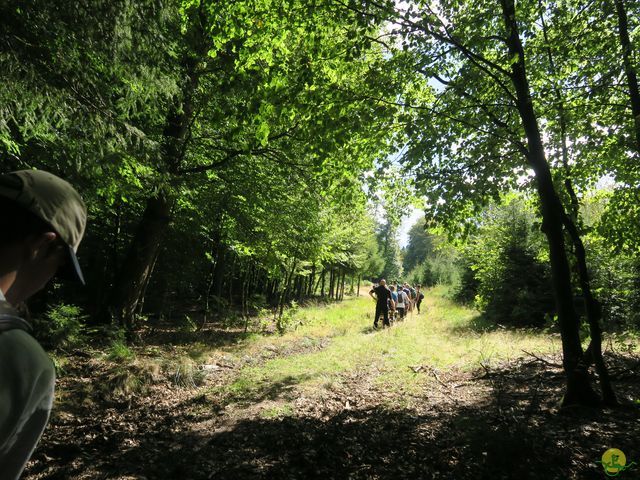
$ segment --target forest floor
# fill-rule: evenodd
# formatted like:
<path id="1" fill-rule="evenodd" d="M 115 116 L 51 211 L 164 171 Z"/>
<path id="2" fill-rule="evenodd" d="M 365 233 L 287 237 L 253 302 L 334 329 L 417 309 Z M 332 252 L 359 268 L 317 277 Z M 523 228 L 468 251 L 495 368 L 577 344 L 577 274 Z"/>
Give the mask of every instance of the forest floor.
<path id="1" fill-rule="evenodd" d="M 144 338 L 143 345 L 124 351 L 86 349 L 72 354 L 61 362 L 53 415 L 24 479 L 272 479 L 325 478 L 384 479 L 606 479 L 599 461 L 607 448 L 619 448 L 626 454 L 627 464 L 640 461 L 639 358 L 636 339 L 617 338 L 607 342 L 607 358 L 623 407 L 617 409 L 557 411 L 563 385 L 558 334 L 488 327 L 476 313 L 448 301 L 440 288 L 428 293 L 421 312 L 386 330 L 372 330 L 373 302 L 367 297 L 350 298 L 339 304 L 300 309 L 293 319 L 294 330 L 284 335 L 247 335 L 237 328 L 217 326 L 200 332 L 156 330 Z M 619 478 L 640 479 L 640 464 L 620 473 Z"/>

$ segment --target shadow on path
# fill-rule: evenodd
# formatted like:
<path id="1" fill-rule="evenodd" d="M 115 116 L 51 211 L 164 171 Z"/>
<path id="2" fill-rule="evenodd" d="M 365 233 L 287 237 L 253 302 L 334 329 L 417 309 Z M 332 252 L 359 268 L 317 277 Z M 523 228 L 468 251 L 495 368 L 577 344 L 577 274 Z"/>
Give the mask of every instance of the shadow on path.
<path id="1" fill-rule="evenodd" d="M 326 409 L 311 416 L 302 403 L 292 416 L 271 419 L 251 418 L 232 423 L 217 414 L 215 403 L 203 397 L 184 402 L 170 411 L 131 412 L 130 423 L 109 423 L 103 419 L 90 427 L 80 422 L 70 431 L 65 443 L 55 435 L 49 435 L 37 453 L 38 462 L 26 478 L 193 479 L 419 479 L 494 480 L 499 479 L 592 480 L 605 478 L 601 466 L 596 463 L 608 447 L 622 449 L 630 461 L 640 461 L 640 422 L 637 408 L 630 406 L 614 410 L 575 409 L 560 415 L 553 410 L 562 390 L 563 378 L 558 370 L 536 361 L 522 362 L 491 371 L 483 378 L 464 382 L 465 386 L 442 384 L 427 392 L 416 409 L 386 408 L 380 404 L 356 408 Z M 617 359 L 615 387 L 622 397 L 638 398 L 640 391 L 637 374 L 638 359 Z M 298 380 L 291 378 L 265 390 L 252 400 L 277 397 Z M 639 478 L 640 470 L 624 472 L 621 478 Z M 89 439 L 85 438 L 94 428 L 100 433 Z M 352 385 L 353 395 L 357 395 L 357 385 Z"/>

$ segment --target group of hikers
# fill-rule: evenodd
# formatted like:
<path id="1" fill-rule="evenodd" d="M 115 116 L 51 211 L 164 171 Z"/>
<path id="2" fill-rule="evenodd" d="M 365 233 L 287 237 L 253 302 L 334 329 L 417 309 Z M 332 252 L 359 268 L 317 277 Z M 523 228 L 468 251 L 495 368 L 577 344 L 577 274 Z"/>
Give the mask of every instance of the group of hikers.
<path id="1" fill-rule="evenodd" d="M 419 315 L 422 300 L 424 299 L 424 295 L 421 291 L 421 284 L 414 287 L 406 283 L 393 282 L 389 287 L 385 279 L 381 279 L 379 283 L 374 285 L 369 294 L 376 302 L 376 306 L 373 325 L 376 330 L 378 328 L 380 317 L 383 317 L 383 327 L 390 327 L 391 321 L 402 320 L 415 308 Z"/>

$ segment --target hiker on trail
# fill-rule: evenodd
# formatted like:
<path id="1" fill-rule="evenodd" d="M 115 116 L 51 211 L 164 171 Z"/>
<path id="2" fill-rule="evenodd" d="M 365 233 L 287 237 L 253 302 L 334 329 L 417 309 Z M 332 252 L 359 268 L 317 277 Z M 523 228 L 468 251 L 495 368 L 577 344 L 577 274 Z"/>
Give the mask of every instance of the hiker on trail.
<path id="1" fill-rule="evenodd" d="M 408 283 L 404 282 L 402 290 L 406 293 L 408 300 L 408 301 L 405 307 L 405 312 L 408 313 L 412 311 L 413 307 L 413 303 L 411 295 L 411 291 L 409 287 Z"/>
<path id="2" fill-rule="evenodd" d="M 399 286 L 397 290 L 398 300 L 396 305 L 396 309 L 398 313 L 400 320 L 404 319 L 406 315 L 409 302 L 409 299 L 405 291 Z"/>
<path id="3" fill-rule="evenodd" d="M 395 290 L 395 286 L 390 284 L 389 288 L 391 292 L 391 297 L 392 297 L 389 303 L 391 308 L 390 311 L 390 316 L 391 320 L 395 321 L 397 312 L 396 309 L 397 302 L 398 300 L 398 296 Z"/>
<path id="4" fill-rule="evenodd" d="M 378 328 L 378 322 L 381 315 L 383 316 L 383 327 L 386 327 L 390 326 L 389 319 L 389 306 L 388 302 L 392 297 L 391 292 L 386 285 L 386 280 L 382 279 L 377 287 L 372 288 L 369 293 L 372 298 L 376 301 L 376 305 L 374 321 L 374 328 Z"/>
<path id="5" fill-rule="evenodd" d="M 25 170 L 0 175 L 0 300 L 0 478 L 4 480 L 18 479 L 37 444 L 48 421 L 54 394 L 55 371 L 52 362 L 37 341 L 30 335 L 31 325 L 18 314 L 15 307 L 43 288 L 54 275 L 71 276 L 85 283 L 75 253 L 84 233 L 87 215 L 85 206 L 79 194 L 65 181 L 44 171 Z"/>
<path id="6" fill-rule="evenodd" d="M 416 289 L 411 285 L 407 285 L 409 289 L 409 296 L 411 300 L 412 306 L 412 311 L 416 304 L 417 300 L 417 296 Z"/>
<path id="7" fill-rule="evenodd" d="M 421 285 L 417 285 L 416 290 L 416 294 L 417 296 L 416 301 L 416 305 L 418 314 L 420 314 L 420 309 L 421 303 L 424 298 L 424 294 L 421 291 Z"/>

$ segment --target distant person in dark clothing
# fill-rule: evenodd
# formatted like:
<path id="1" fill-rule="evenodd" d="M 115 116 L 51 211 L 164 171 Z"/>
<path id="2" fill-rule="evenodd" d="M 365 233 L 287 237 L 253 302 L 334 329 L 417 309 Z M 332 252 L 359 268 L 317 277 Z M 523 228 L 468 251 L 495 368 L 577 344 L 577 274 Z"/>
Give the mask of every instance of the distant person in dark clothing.
<path id="1" fill-rule="evenodd" d="M 424 295 L 421 291 L 421 285 L 418 285 L 416 288 L 416 293 L 417 297 L 416 301 L 416 305 L 418 313 L 419 315 L 420 313 L 420 309 L 423 298 L 424 300 Z"/>
<path id="2" fill-rule="evenodd" d="M 378 321 L 380 316 L 383 315 L 383 326 L 390 326 L 389 319 L 389 300 L 392 300 L 391 291 L 386 287 L 386 282 L 383 278 L 377 287 L 372 288 L 369 293 L 372 298 L 376 301 L 376 305 L 374 321 L 374 328 L 378 328 Z"/>

